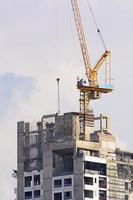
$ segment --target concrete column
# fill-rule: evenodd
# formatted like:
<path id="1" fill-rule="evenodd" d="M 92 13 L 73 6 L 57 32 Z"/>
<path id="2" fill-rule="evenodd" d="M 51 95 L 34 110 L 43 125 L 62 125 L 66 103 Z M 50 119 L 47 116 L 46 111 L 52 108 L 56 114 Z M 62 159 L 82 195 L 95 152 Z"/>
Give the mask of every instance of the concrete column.
<path id="1" fill-rule="evenodd" d="M 47 144 L 45 149 L 44 147 L 43 156 L 43 173 L 44 171 L 43 181 L 44 185 L 43 183 L 44 200 L 52 200 L 52 178 L 53 168 L 52 155 L 52 151 L 48 149 L 48 145 Z"/>
<path id="2" fill-rule="evenodd" d="M 23 143 L 24 139 L 24 122 L 18 122 L 17 125 L 17 200 L 24 200 L 24 179 L 23 181 L 24 177 L 23 179 L 24 175 L 24 141 Z"/>
<path id="3" fill-rule="evenodd" d="M 83 161 L 82 157 L 75 157 L 74 160 L 74 200 L 81 200 L 85 199 L 83 197 L 84 192 L 83 187 L 83 179 L 84 181 L 83 176 L 84 171 L 83 168 Z"/>

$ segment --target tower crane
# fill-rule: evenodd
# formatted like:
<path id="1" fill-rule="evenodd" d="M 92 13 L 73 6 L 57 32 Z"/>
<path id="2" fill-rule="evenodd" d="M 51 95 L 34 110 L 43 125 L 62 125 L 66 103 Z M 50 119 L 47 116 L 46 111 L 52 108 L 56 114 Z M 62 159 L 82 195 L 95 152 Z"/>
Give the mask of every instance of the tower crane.
<path id="1" fill-rule="evenodd" d="M 91 64 L 88 50 L 85 36 L 82 22 L 79 8 L 78 1 L 76 0 L 71 0 L 72 8 L 76 25 L 78 36 L 82 54 L 83 59 L 86 73 L 87 79 L 87 84 L 84 84 L 84 83 L 83 79 L 78 80 L 77 83 L 77 88 L 79 89 L 80 93 L 80 113 L 82 117 L 81 124 L 81 129 L 80 133 L 81 138 L 84 138 L 85 132 L 85 119 L 87 114 L 89 113 L 90 109 L 89 104 L 91 99 L 92 100 L 98 99 L 101 97 L 101 93 L 108 93 L 112 91 L 111 82 L 110 66 L 107 60 L 109 60 L 111 55 L 111 52 L 106 49 L 105 50 L 105 51 L 98 61 L 94 67 Z M 99 70 L 103 65 L 105 62 L 105 85 L 104 87 L 100 87 L 98 81 L 98 74 Z"/>

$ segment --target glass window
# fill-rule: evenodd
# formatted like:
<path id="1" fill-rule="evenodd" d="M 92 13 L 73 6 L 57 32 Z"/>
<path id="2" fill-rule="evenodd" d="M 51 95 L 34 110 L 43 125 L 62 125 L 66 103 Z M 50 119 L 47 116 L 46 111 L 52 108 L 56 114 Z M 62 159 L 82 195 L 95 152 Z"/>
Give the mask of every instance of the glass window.
<path id="1" fill-rule="evenodd" d="M 32 199 L 32 192 L 30 190 L 29 192 L 25 192 L 25 199 L 27 200 L 28 199 Z"/>
<path id="2" fill-rule="evenodd" d="M 131 181 L 131 189 L 133 189 L 133 181 Z"/>
<path id="3" fill-rule="evenodd" d="M 32 176 L 29 176 L 25 177 L 25 187 L 31 187 L 32 185 Z"/>
<path id="4" fill-rule="evenodd" d="M 93 178 L 91 177 L 84 177 L 84 184 L 91 185 L 93 185 Z"/>
<path id="5" fill-rule="evenodd" d="M 64 192 L 64 200 L 72 199 L 72 192 L 70 191 L 66 191 L 68 192 Z"/>
<path id="6" fill-rule="evenodd" d="M 61 192 L 59 193 L 54 193 L 54 200 L 62 200 L 62 193 Z"/>
<path id="7" fill-rule="evenodd" d="M 125 195 L 125 200 L 128 200 L 128 195 Z"/>
<path id="8" fill-rule="evenodd" d="M 35 190 L 34 193 L 34 198 L 39 198 L 40 196 L 40 190 Z"/>
<path id="9" fill-rule="evenodd" d="M 84 168 L 85 169 L 85 173 L 88 173 L 93 172 L 93 173 L 97 172 L 101 175 L 106 175 L 106 164 L 99 163 L 95 162 L 85 161 Z"/>
<path id="10" fill-rule="evenodd" d="M 64 187 L 72 186 L 72 178 L 66 178 L 68 179 L 64 179 Z"/>
<path id="11" fill-rule="evenodd" d="M 106 200 L 107 196 L 107 192 L 103 190 L 99 190 L 99 195 L 100 199 Z"/>
<path id="12" fill-rule="evenodd" d="M 34 186 L 36 186 L 40 185 L 40 175 L 34 175 Z"/>
<path id="13" fill-rule="evenodd" d="M 99 187 L 102 188 L 107 188 L 107 182 L 106 178 L 100 177 L 99 178 Z"/>
<path id="14" fill-rule="evenodd" d="M 92 198 L 93 200 L 93 190 L 84 190 L 84 197 L 87 198 Z"/>
<path id="15" fill-rule="evenodd" d="M 56 180 L 54 180 L 54 188 L 57 188 L 62 187 L 62 180 L 60 179 Z"/>
<path id="16" fill-rule="evenodd" d="M 128 182 L 125 182 L 125 190 L 128 190 Z"/>

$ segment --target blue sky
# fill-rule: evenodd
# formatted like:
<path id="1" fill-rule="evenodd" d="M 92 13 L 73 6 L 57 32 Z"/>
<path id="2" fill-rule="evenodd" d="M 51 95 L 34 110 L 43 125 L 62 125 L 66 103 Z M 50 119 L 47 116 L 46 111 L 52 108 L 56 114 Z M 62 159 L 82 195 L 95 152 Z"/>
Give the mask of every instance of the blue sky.
<path id="1" fill-rule="evenodd" d="M 13 189 L 15 185 L 15 180 L 11 177 L 12 169 L 16 167 L 16 122 L 20 120 L 33 121 L 40 119 L 43 114 L 55 113 L 57 110 L 57 93 L 56 78 L 61 77 L 61 112 L 74 111 L 79 111 L 79 95 L 76 86 L 76 82 L 77 76 L 84 76 L 84 68 L 78 40 L 70 4 L 70 0 L 44 0 L 0 0 L 0 92 L 1 96 L 0 101 L 0 118 L 2 119 L 0 123 L 1 132 L 0 149 L 0 158 L 2 162 L 0 166 L 0 186 L 1 200 L 9 200 L 14 199 Z M 132 76 L 133 72 L 132 64 L 133 60 L 133 11 L 132 13 L 133 3 L 131 0 L 124 1 L 116 0 L 109 1 L 105 0 L 90 0 L 93 9 L 98 23 L 108 47 L 112 52 L 112 73 L 115 89 L 113 93 L 103 97 L 98 101 L 91 104 L 96 114 L 102 113 L 109 114 L 112 118 L 112 131 L 118 138 L 121 144 L 132 150 L 132 110 L 133 94 L 132 90 L 133 84 L 133 80 Z M 83 22 L 85 27 L 87 42 L 91 59 L 93 64 L 99 57 L 103 49 L 98 37 L 88 8 L 85 0 L 79 0 Z"/>

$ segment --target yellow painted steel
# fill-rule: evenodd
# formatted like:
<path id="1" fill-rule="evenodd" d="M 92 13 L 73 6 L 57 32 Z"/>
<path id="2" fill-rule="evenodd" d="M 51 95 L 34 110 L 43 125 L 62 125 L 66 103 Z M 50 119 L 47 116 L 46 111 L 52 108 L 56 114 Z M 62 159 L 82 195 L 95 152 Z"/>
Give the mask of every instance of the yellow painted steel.
<path id="1" fill-rule="evenodd" d="M 77 0 L 71 0 L 72 7 L 75 21 L 78 35 L 79 40 L 82 54 L 85 67 L 86 75 L 88 80 L 89 86 L 82 84 L 82 80 L 79 80 L 77 83 L 77 88 L 79 89 L 80 93 L 80 138 L 84 140 L 85 136 L 85 126 L 86 117 L 89 113 L 90 111 L 90 107 L 89 105 L 91 100 L 99 99 L 101 95 L 99 94 L 104 93 L 108 93 L 112 91 L 112 89 L 104 87 L 104 88 L 99 87 L 98 80 L 98 72 L 100 68 L 106 60 L 111 54 L 111 52 L 106 50 L 100 58 L 94 67 L 91 66 L 87 45 L 84 32 L 83 26 L 81 18 L 80 13 L 78 2 Z M 110 77 L 110 73 L 106 70 L 105 75 L 109 74 L 109 78 Z M 107 82 L 106 80 L 108 80 L 108 77 L 105 77 L 105 83 Z M 109 83 L 110 85 L 110 80 Z"/>
<path id="2" fill-rule="evenodd" d="M 87 45 L 84 32 L 83 26 L 80 14 L 79 6 L 78 5 L 78 1 L 76 0 L 71 0 L 72 7 L 75 21 L 78 34 L 80 45 L 84 62 L 85 66 L 86 73 L 90 86 L 94 87 L 98 87 L 98 71 L 104 62 L 105 62 L 106 58 L 110 56 L 111 54 L 111 52 L 106 50 L 93 68 L 91 65 L 91 64 L 88 51 Z"/>

